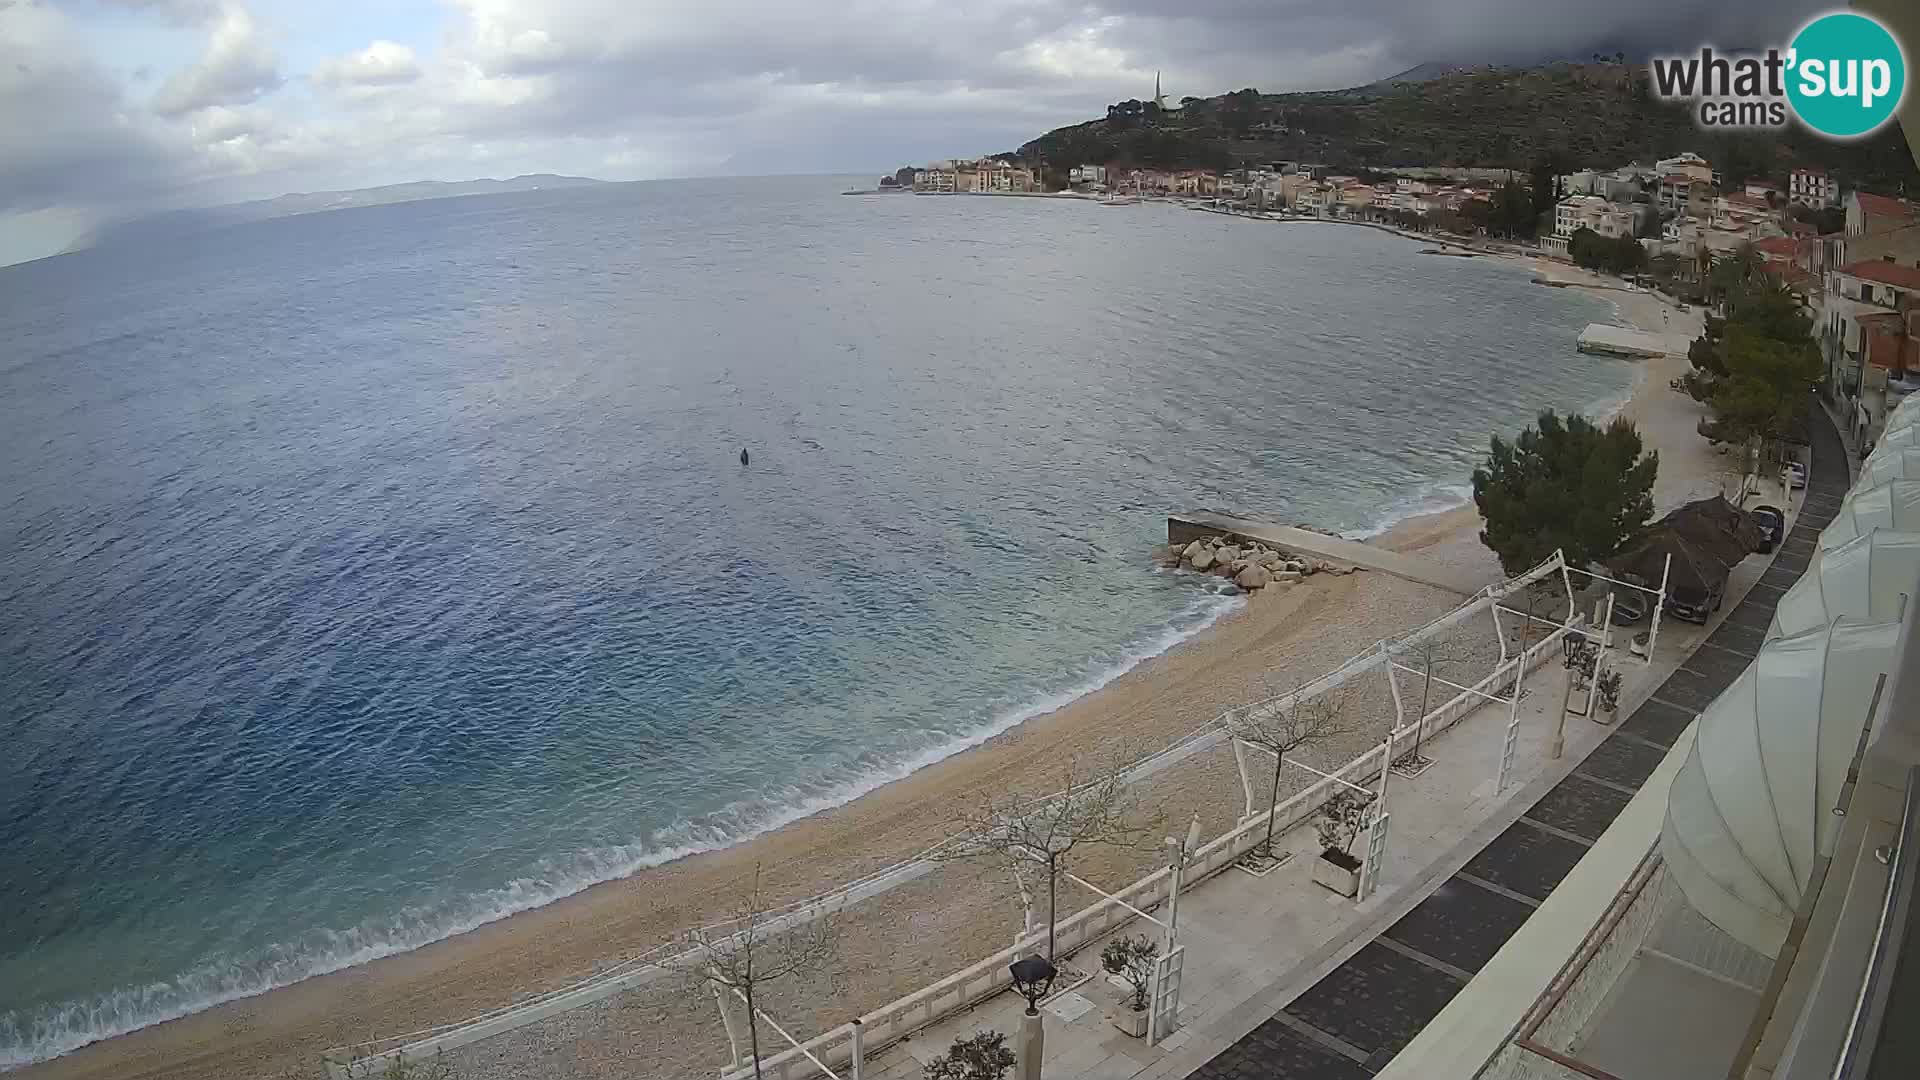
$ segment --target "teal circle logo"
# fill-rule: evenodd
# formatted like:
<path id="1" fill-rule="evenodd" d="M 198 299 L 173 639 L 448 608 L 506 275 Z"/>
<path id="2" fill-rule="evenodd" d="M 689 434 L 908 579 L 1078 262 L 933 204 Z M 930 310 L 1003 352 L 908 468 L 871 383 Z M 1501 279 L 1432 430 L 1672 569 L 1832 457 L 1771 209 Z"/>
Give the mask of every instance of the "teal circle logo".
<path id="1" fill-rule="evenodd" d="M 1846 11 L 1818 17 L 1802 28 L 1790 44 L 1787 95 L 1796 116 L 1815 132 L 1839 139 L 1868 135 L 1889 121 L 1905 94 L 1905 58 L 1899 42 L 1882 24 L 1870 17 Z"/>

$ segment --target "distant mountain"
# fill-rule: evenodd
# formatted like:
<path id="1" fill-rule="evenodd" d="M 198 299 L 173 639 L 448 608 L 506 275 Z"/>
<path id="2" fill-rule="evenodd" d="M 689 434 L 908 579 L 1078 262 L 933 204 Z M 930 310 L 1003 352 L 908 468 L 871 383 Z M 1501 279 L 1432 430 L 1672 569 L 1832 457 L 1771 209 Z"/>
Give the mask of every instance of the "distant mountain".
<path id="1" fill-rule="evenodd" d="M 1527 170 L 1545 161 L 1562 171 L 1654 161 L 1690 149 L 1707 156 L 1730 184 L 1755 176 L 1783 182 L 1789 169 L 1803 163 L 1828 168 L 1846 182 L 1884 191 L 1920 190 L 1920 177 L 1895 125 L 1868 139 L 1847 143 L 1827 142 L 1796 127 L 1781 132 L 1710 134 L 1698 128 L 1689 109 L 1652 96 L 1646 66 L 1609 61 L 1557 62 L 1527 67 L 1421 65 L 1379 82 L 1342 90 L 1267 95 L 1252 89 L 1187 102 L 1178 112 L 1162 116 L 1147 102 L 1122 102 L 1110 108 L 1108 117 L 1057 129 L 1021 147 L 1020 157 L 1045 161 L 1051 171 L 1086 162 L 1125 166 L 1224 168 L 1260 162 L 1301 161 L 1329 164 L 1345 171 L 1413 166 L 1443 166 Z"/>
<path id="2" fill-rule="evenodd" d="M 505 179 L 481 179 L 454 182 L 418 181 L 359 189 L 287 194 L 273 198 L 211 207 L 166 212 L 109 225 L 75 248 L 174 236 L 204 229 L 325 211 L 473 195 L 582 187 L 605 183 L 591 178 L 550 174 L 528 174 Z"/>

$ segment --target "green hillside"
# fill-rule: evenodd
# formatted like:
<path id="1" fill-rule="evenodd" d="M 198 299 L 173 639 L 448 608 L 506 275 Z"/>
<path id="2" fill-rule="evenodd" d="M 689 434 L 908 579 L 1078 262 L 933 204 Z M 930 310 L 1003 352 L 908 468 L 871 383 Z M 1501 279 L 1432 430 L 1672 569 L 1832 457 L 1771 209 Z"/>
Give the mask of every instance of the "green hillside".
<path id="1" fill-rule="evenodd" d="M 1651 162 L 1690 149 L 1707 156 L 1731 183 L 1762 175 L 1781 180 L 1792 166 L 1813 165 L 1834 171 L 1842 181 L 1892 193 L 1920 190 L 1920 176 L 1895 126 L 1857 144 L 1830 143 L 1794 129 L 1778 134 L 1710 135 L 1696 127 L 1688 110 L 1650 96 L 1646 68 L 1618 63 L 1557 64 L 1533 68 L 1486 68 L 1448 73 L 1427 81 L 1377 84 L 1352 90 L 1274 95 L 1248 90 L 1188 102 L 1179 112 L 1161 116 L 1150 103 L 1124 102 L 1105 119 L 1057 129 L 1022 147 L 1020 154 L 1058 168 L 1085 162 L 1159 166 L 1220 167 L 1275 160 L 1314 161 L 1352 170 L 1415 165 L 1528 169 L 1543 160 L 1561 170 Z"/>

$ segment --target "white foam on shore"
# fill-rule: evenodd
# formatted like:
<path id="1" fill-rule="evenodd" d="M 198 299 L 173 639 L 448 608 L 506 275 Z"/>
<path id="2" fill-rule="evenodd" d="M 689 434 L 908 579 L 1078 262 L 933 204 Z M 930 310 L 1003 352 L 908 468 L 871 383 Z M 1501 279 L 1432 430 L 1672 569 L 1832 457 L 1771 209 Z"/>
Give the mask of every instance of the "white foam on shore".
<path id="1" fill-rule="evenodd" d="M 674 860 L 743 843 L 797 821 L 837 807 L 1091 694 L 1202 632 L 1245 604 L 1245 597 L 1221 583 L 1162 624 L 1161 631 L 1072 686 L 1002 712 L 971 732 L 862 771 L 850 780 L 813 792 L 791 789 L 730 807 L 711 817 L 731 820 L 726 826 L 682 821 L 659 832 L 675 842 L 619 845 L 576 852 L 502 886 L 445 903 L 406 908 L 389 920 L 369 921 L 353 928 L 317 930 L 296 942 L 271 946 L 243 957 L 200 965 L 170 979 L 39 1009 L 28 1015 L 0 1013 L 0 1072 L 22 1067 L 113 1037 L 437 942 Z"/>

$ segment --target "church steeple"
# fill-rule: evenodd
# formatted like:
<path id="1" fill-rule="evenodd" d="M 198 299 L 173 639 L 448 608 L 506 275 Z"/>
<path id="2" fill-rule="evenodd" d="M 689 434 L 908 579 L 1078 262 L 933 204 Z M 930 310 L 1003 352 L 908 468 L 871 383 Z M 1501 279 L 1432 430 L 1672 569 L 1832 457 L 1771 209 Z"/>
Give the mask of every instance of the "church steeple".
<path id="1" fill-rule="evenodd" d="M 1155 105 L 1164 110 L 1165 106 L 1164 96 L 1161 86 L 1161 77 L 1160 72 L 1156 69 L 1155 87 L 1153 100 Z"/>

